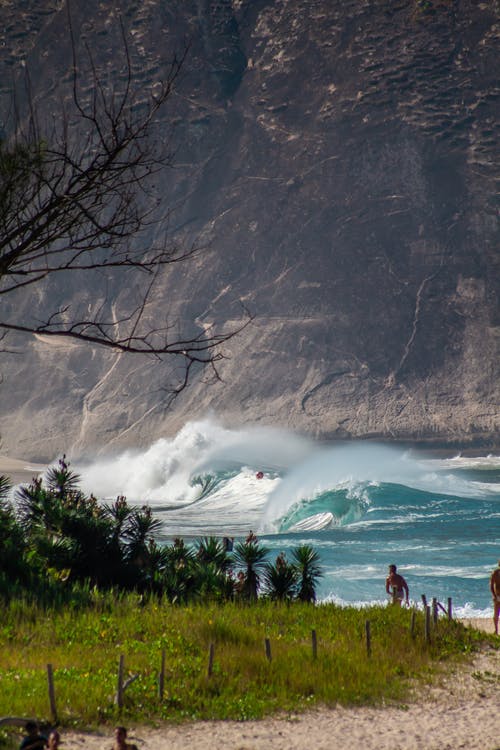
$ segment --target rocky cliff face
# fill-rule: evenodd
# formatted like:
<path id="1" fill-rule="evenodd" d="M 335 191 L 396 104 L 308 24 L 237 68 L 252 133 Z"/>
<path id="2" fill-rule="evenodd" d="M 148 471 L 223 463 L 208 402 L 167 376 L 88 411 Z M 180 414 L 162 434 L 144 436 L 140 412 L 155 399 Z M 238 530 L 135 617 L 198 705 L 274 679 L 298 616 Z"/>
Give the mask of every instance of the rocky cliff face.
<path id="1" fill-rule="evenodd" d="M 194 0 L 122 2 L 133 55 L 145 81 L 159 75 L 174 47 L 189 38 L 191 47 L 174 103 L 162 127 L 174 136 L 177 164 L 159 187 L 178 208 L 167 226 L 173 239 L 206 247 L 196 259 L 166 274 L 156 300 L 179 323 L 230 330 L 240 318 L 242 301 L 255 317 L 251 325 L 227 344 L 218 382 L 207 383 L 206 374 L 196 373 L 190 387 L 167 409 L 164 388 L 173 373 L 168 365 L 34 340 L 15 343 L 23 353 L 2 354 L 1 429 L 5 451 L 49 459 L 62 450 L 76 452 L 145 444 L 210 411 L 232 424 L 246 422 L 279 424 L 327 438 L 374 437 L 434 443 L 498 446 L 499 385 L 498 228 L 494 198 L 498 167 L 498 77 L 499 5 L 463 0 Z M 3 110 L 9 98 L 8 69 L 17 72 L 23 59 L 33 68 L 36 91 L 55 102 L 69 59 L 63 7 L 55 2 L 27 2 L 23 15 L 13 12 L 18 3 L 3 3 Z M 75 22 L 79 34 L 86 33 L 111 69 L 119 38 L 115 12 L 108 3 L 92 2 Z M 113 303 L 126 310 L 128 289 L 113 289 Z M 68 291 L 85 301 L 86 290 L 73 286 Z M 51 291 L 63 299 L 69 288 Z"/>

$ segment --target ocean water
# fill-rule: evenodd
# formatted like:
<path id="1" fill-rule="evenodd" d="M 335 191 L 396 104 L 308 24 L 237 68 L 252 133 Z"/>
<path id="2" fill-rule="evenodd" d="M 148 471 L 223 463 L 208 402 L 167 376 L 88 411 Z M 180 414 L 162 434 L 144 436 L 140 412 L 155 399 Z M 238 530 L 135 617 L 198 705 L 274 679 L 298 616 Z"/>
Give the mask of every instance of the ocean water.
<path id="1" fill-rule="evenodd" d="M 233 536 L 237 540 L 252 530 L 270 550 L 270 559 L 303 543 L 311 544 L 319 554 L 324 575 L 318 589 L 318 599 L 357 606 L 386 602 L 385 583 L 388 564 L 395 563 L 408 582 L 411 600 L 420 604 L 422 593 L 445 604 L 451 596 L 455 615 L 465 617 L 492 616 L 488 580 L 500 556 L 500 456 L 431 458 L 412 450 L 364 442 L 328 445 L 283 430 L 261 427 L 229 429 L 212 419 L 189 423 L 172 439 L 160 439 L 147 450 L 126 452 L 103 459 L 73 461 L 72 468 L 81 475 L 84 489 L 104 500 L 124 494 L 131 503 L 149 503 L 164 526 L 158 539 L 168 541 L 174 537 Z"/>

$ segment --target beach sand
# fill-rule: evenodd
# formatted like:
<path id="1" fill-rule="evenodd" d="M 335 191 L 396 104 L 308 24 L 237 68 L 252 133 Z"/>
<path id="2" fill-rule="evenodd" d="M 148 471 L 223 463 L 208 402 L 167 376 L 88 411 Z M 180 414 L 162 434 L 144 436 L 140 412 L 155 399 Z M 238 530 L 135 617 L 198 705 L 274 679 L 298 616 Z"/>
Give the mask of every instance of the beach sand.
<path id="1" fill-rule="evenodd" d="M 42 473 L 46 470 L 47 465 L 33 462 L 26 460 L 11 458 L 0 454 L 0 474 L 9 477 L 14 484 L 27 484 L 35 477 Z"/>
<path id="2" fill-rule="evenodd" d="M 500 750 L 499 710 L 500 676 L 500 651 L 486 645 L 470 665 L 460 667 L 442 677 L 438 684 L 418 691 L 407 705 L 389 705 L 379 708 L 323 708 L 304 713 L 245 722 L 223 721 L 201 721 L 177 726 L 165 725 L 154 727 L 130 726 L 128 739 L 142 750 L 211 750 L 224 747 L 233 750 L 398 750 Z M 63 747 L 82 750 L 110 750 L 112 743 L 112 728 L 98 733 L 65 733 Z M 465 623 L 492 632 L 493 624 L 488 620 L 471 620 Z"/>

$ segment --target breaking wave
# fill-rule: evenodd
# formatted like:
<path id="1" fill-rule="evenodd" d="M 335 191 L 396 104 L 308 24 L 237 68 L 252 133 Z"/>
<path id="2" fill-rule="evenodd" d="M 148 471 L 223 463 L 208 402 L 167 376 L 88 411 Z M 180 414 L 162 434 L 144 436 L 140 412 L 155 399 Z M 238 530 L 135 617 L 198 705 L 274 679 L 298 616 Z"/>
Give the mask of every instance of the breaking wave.
<path id="1" fill-rule="evenodd" d="M 145 450 L 126 451 L 119 455 L 73 459 L 72 468 L 81 475 L 84 489 L 106 500 L 123 494 L 134 504 L 148 503 L 164 525 L 159 539 L 213 535 L 245 536 L 250 529 L 258 533 L 270 549 L 286 551 L 300 543 L 311 543 L 320 553 L 326 573 L 320 591 L 321 598 L 361 604 L 378 601 L 384 596 L 383 582 L 388 562 L 397 561 L 411 585 L 446 598 L 451 588 L 465 614 L 489 610 L 488 573 L 500 555 L 500 459 L 494 456 L 430 459 L 400 448 L 364 442 L 326 445 L 288 431 L 267 427 L 228 428 L 211 418 L 187 424 L 175 437 L 160 439 Z M 472 561 L 466 571 L 463 559 Z"/>

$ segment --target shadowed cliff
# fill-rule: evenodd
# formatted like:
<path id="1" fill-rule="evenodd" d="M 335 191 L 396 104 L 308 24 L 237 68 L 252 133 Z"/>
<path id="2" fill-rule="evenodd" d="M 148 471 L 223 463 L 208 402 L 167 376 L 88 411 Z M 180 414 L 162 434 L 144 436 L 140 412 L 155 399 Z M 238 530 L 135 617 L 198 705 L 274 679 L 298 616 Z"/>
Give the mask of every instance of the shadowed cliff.
<path id="1" fill-rule="evenodd" d="M 138 73 L 136 84 L 159 77 L 174 49 L 189 41 L 190 49 L 175 100 L 160 126 L 175 144 L 175 168 L 164 175 L 158 189 L 176 209 L 154 232 L 205 248 L 196 259 L 167 273 L 156 293 L 171 321 L 199 330 L 211 323 L 226 331 L 238 322 L 242 303 L 255 315 L 252 325 L 228 344 L 217 383 L 196 372 L 190 387 L 167 409 L 165 389 L 173 374 L 168 365 L 39 340 L 15 340 L 19 353 L 2 355 L 1 428 L 5 451 L 49 459 L 62 449 L 72 452 L 144 444 L 211 410 L 226 421 L 279 424 L 324 437 L 367 437 L 495 447 L 498 443 L 499 384 L 498 227 L 494 200 L 498 168 L 498 5 L 454 0 L 402 0 L 388 4 L 364 0 L 187 0 L 165 4 L 152 0 L 120 4 Z M 38 100 L 53 102 L 67 95 L 64 79 L 70 59 L 65 12 L 59 2 L 26 2 L 23 14 L 15 13 L 15 2 L 3 4 L 2 108 L 6 111 L 12 85 L 25 59 Z M 79 35 L 88 34 L 103 66 L 112 70 L 121 37 L 109 5 L 92 1 L 74 21 Z M 130 302 L 130 291 L 108 281 L 99 293 L 103 302 L 124 312 Z M 45 293 L 85 305 L 87 292 L 74 279 Z"/>

